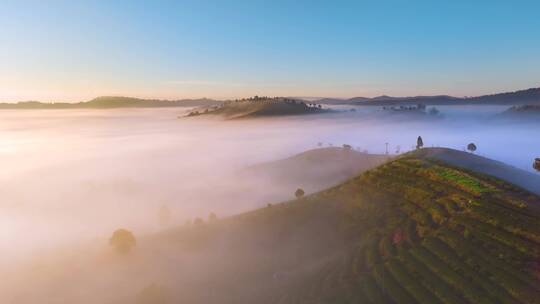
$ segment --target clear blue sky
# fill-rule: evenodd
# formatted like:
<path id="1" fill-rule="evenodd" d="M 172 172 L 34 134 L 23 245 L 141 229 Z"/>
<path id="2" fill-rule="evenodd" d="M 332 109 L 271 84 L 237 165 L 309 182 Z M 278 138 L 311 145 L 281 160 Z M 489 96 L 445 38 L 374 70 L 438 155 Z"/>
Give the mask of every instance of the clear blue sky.
<path id="1" fill-rule="evenodd" d="M 350 97 L 355 96 L 436 94 L 472 95 L 540 86 L 540 1 L 243 1 L 21 1 L 0 0 L 0 100 L 7 101 L 32 99 L 76 101 L 102 95 L 121 95 L 164 98 L 203 97 L 224 98 L 253 95 L 322 96 Z"/>

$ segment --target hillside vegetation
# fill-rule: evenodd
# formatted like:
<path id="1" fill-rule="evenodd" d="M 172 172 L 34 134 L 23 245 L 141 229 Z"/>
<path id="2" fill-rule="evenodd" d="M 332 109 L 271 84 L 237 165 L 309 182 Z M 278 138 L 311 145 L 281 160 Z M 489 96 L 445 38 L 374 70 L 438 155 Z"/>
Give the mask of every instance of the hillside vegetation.
<path id="1" fill-rule="evenodd" d="M 198 303 L 540 303 L 540 224 L 539 197 L 500 180 L 448 165 L 413 152 L 358 176 L 336 187 L 296 200 L 267 207 L 212 223 L 170 231 L 154 238 L 155 245 L 164 241 L 200 255 L 205 268 L 205 276 L 199 279 L 190 278 L 191 287 L 187 290 L 180 284 L 174 285 L 175 299 Z M 212 286 L 212 294 L 203 292 L 207 286 Z"/>
<path id="2" fill-rule="evenodd" d="M 496 177 L 516 185 L 540 196 L 540 175 L 529 172 L 509 165 L 501 162 L 473 154 L 456 150 L 444 148 L 431 148 L 429 149 L 423 149 L 416 152 L 416 155 L 425 158 L 429 158 L 437 160 L 472 171 L 485 174 Z"/>
<path id="3" fill-rule="evenodd" d="M 271 116 L 302 115 L 309 114 L 316 114 L 328 112 L 329 110 L 322 109 L 322 107 L 299 100 L 276 97 L 277 98 L 257 97 L 239 100 L 227 101 L 223 103 L 223 105 L 195 111 L 191 112 L 188 117 L 204 115 L 219 115 L 228 119 L 249 118 Z"/>

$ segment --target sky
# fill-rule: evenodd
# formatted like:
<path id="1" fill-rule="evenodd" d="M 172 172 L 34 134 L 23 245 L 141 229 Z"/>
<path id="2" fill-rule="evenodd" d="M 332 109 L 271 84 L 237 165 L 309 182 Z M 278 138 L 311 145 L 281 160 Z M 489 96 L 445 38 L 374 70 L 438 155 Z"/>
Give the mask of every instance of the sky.
<path id="1" fill-rule="evenodd" d="M 440 94 L 467 96 L 523 89 L 540 86 L 540 2 L 536 1 L 300 1 L 135 1 L 24 1 L 0 0 L 0 101 L 38 100 L 45 101 L 81 101 L 104 95 L 114 95 L 169 99 L 209 97 L 222 99 L 262 95 L 274 96 L 343 97 L 389 95 L 394 96 Z"/>

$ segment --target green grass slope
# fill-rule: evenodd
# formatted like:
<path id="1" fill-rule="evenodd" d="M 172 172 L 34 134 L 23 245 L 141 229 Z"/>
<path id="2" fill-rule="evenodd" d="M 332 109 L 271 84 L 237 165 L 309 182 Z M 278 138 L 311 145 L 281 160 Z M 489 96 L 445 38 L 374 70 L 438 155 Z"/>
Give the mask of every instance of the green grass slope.
<path id="1" fill-rule="evenodd" d="M 540 198 L 522 189 L 497 179 L 458 168 L 423 156 L 416 151 L 364 173 L 338 186 L 297 200 L 275 205 L 211 223 L 164 233 L 153 240 L 157 244 L 165 240 L 199 256 L 210 270 L 198 279 L 191 277 L 189 292 L 177 285 L 175 299 L 195 303 L 540 303 Z M 198 291 L 197 286 L 212 287 L 212 293 Z"/>
<path id="2" fill-rule="evenodd" d="M 508 165 L 504 163 L 473 154 L 461 151 L 445 148 L 428 148 L 417 151 L 415 155 L 419 157 L 434 159 L 466 169 L 496 177 L 516 185 L 540 196 L 540 175 L 536 174 Z"/>

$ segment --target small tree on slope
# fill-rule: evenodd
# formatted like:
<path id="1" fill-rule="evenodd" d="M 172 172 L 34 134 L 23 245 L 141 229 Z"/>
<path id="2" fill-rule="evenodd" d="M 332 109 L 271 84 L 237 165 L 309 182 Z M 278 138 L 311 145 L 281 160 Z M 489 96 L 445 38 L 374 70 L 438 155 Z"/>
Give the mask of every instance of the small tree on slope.
<path id="1" fill-rule="evenodd" d="M 423 141 L 422 137 L 420 136 L 418 136 L 417 140 L 417 144 L 416 148 L 418 149 L 422 148 L 424 144 Z"/>
<path id="2" fill-rule="evenodd" d="M 298 188 L 295 193 L 296 198 L 300 198 L 304 196 L 305 193 L 303 189 L 299 188 Z"/>

